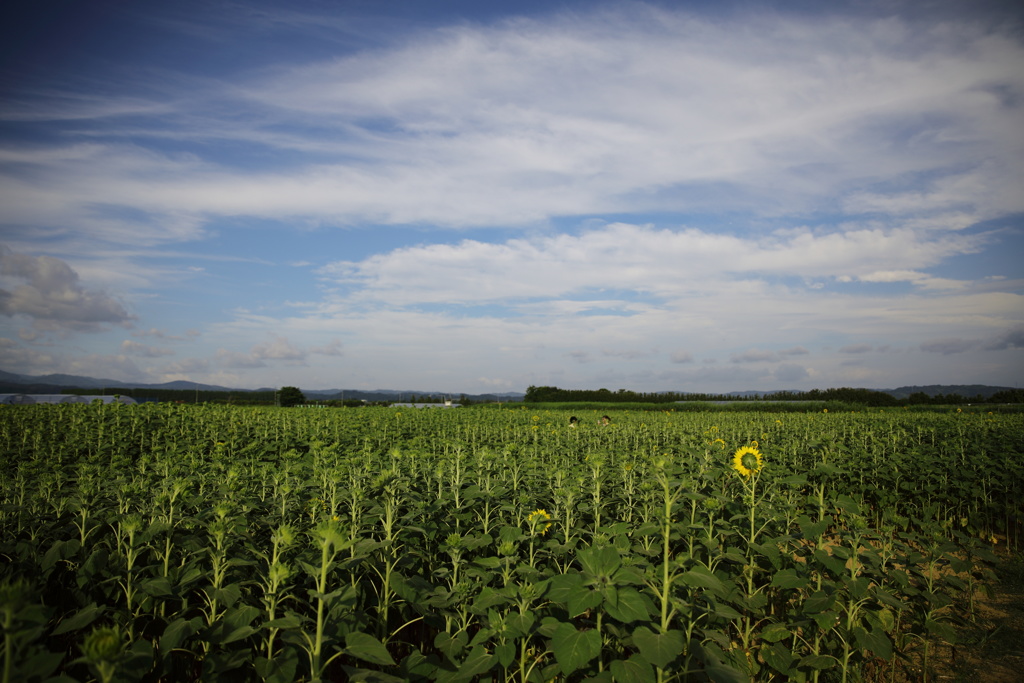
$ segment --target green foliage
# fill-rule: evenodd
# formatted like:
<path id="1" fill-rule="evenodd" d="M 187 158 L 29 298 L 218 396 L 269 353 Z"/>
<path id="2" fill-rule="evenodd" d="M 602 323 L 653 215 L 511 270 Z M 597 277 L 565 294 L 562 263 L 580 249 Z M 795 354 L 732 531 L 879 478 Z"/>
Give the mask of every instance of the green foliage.
<path id="1" fill-rule="evenodd" d="M 1023 416 L 969 408 L 927 412 L 899 409 L 809 413 L 616 411 L 610 424 L 601 424 L 602 411 L 524 408 L 302 410 L 161 404 L 89 406 L 68 404 L 6 407 L 0 416 L 0 620 L 3 625 L 6 680 L 471 681 L 640 681 L 901 680 L 924 676 L 936 645 L 953 642 L 993 558 L 992 543 L 1020 546 L 1020 501 L 1024 499 Z M 764 468 L 742 474 L 733 469 L 733 454 L 756 441 Z"/>
<path id="2" fill-rule="evenodd" d="M 291 386 L 285 386 L 280 389 L 278 393 L 278 402 L 281 407 L 291 407 L 305 403 L 306 399 L 304 395 L 299 388 Z"/>
<path id="3" fill-rule="evenodd" d="M 997 392 L 988 399 L 981 396 L 965 397 L 954 393 L 930 395 L 922 391 L 912 393 L 909 397 L 901 399 L 885 392 L 860 388 L 844 388 L 814 389 L 804 392 L 782 391 L 759 396 L 666 392 L 648 393 L 634 392 L 623 389 L 613 392 L 607 389 L 589 390 L 571 390 L 550 386 L 531 386 L 525 392 L 524 402 L 532 404 L 574 403 L 578 404 L 607 403 L 656 405 L 674 403 L 734 403 L 745 405 L 781 402 L 824 402 L 850 407 L 883 407 L 929 405 L 960 405 L 986 403 L 1024 403 L 1024 390 L 1012 390 Z"/>
<path id="4" fill-rule="evenodd" d="M 1005 403 L 1024 404 L 1024 389 L 1015 389 L 1011 390 L 1001 391 L 992 395 L 990 402 L 995 403 Z"/>
<path id="5" fill-rule="evenodd" d="M 672 404 L 656 403 L 627 403 L 573 402 L 533 403 L 526 405 L 522 409 L 567 411 L 571 412 L 596 411 L 603 413 L 609 411 L 640 411 L 670 413 L 677 412 L 700 413 L 794 413 L 821 412 L 826 409 L 831 412 L 846 412 L 864 409 L 863 405 L 829 401 L 742 401 L 738 400 L 717 404 L 700 401 L 686 401 Z M 499 406 L 495 405 L 490 408 L 503 410 L 508 409 L 507 405 Z"/>
<path id="6" fill-rule="evenodd" d="M 140 402 L 151 401 L 185 403 L 214 403 L 244 406 L 251 405 L 274 405 L 274 391 L 215 391 L 184 389 L 122 388 L 97 389 L 93 388 L 80 388 L 66 389 L 62 393 L 76 395 L 118 395 L 129 396 Z"/>

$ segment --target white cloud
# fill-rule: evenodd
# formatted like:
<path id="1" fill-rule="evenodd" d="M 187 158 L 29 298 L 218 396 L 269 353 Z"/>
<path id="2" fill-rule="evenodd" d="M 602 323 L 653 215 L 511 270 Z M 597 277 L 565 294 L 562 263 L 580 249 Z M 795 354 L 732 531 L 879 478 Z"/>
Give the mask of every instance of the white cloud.
<path id="1" fill-rule="evenodd" d="M 123 354 L 114 354 L 93 353 L 85 355 L 65 358 L 61 364 L 61 372 L 78 375 L 90 376 L 100 378 L 123 379 L 127 381 L 138 381 L 146 378 L 146 374 L 133 359 Z"/>
<path id="2" fill-rule="evenodd" d="M 936 353 L 944 355 L 958 354 L 978 349 L 989 351 L 1000 351 L 1024 348 L 1024 323 L 1003 331 L 986 339 L 951 337 L 929 340 L 920 345 L 921 350 L 931 353 Z"/>
<path id="3" fill-rule="evenodd" d="M 653 351 L 640 349 L 607 349 L 602 349 L 602 355 L 613 358 L 618 358 L 626 360 L 631 360 L 645 358 L 649 358 L 656 354 Z"/>
<path id="4" fill-rule="evenodd" d="M 1020 325 L 998 335 L 986 344 L 986 348 L 990 350 L 1001 350 L 1013 348 L 1024 348 L 1024 325 Z"/>
<path id="5" fill-rule="evenodd" d="M 263 360 L 303 361 L 306 357 L 307 353 L 295 347 L 285 337 L 276 337 L 273 341 L 254 345 L 251 352 L 253 357 Z"/>
<path id="6" fill-rule="evenodd" d="M 198 358 L 188 358 L 174 363 L 162 366 L 159 369 L 161 382 L 165 382 L 179 380 L 189 380 L 198 374 L 200 375 L 205 374 L 210 371 L 211 366 L 209 360 Z M 228 362 L 224 364 L 229 367 L 235 367 Z M 224 360 L 219 353 L 218 360 Z"/>
<path id="7" fill-rule="evenodd" d="M 175 355 L 175 350 L 156 347 L 129 340 L 124 340 L 121 345 L 121 349 L 125 354 L 150 358 L 154 358 L 171 355 Z"/>
<path id="8" fill-rule="evenodd" d="M 794 364 L 781 364 L 775 369 L 774 374 L 775 379 L 782 383 L 791 382 L 800 382 L 810 376 L 810 372 L 802 366 Z"/>
<path id="9" fill-rule="evenodd" d="M 76 272 L 63 261 L 49 256 L 34 256 L 15 252 L 4 246 L 0 248 L 0 281 L 4 286 L 0 291 L 0 314 L 8 316 L 23 316 L 29 318 L 38 329 L 51 330 L 98 331 L 109 325 L 130 325 L 133 318 L 119 301 L 108 294 L 83 287 Z"/>
<path id="10" fill-rule="evenodd" d="M 510 21 L 491 26 L 469 25 L 421 34 L 401 44 L 316 63 L 280 68 L 272 76 L 250 76 L 240 84 L 191 83 L 176 99 L 153 104 L 154 118 L 134 100 L 122 107 L 143 117 L 130 131 L 137 145 L 124 145 L 117 127 L 93 130 L 91 143 L 33 148 L 9 146 L 0 152 L 0 162 L 19 170 L 4 181 L 0 199 L 10 219 L 60 225 L 71 217 L 105 239 L 150 244 L 201 237 L 206 216 L 309 217 L 328 222 L 430 223 L 444 226 L 515 225 L 571 214 L 718 207 L 725 198 L 734 209 L 793 211 L 817 207 L 821 197 L 843 197 L 847 210 L 906 214 L 968 211 L 978 219 L 1023 208 L 1017 188 L 1024 148 L 1020 109 L 998 93 L 1024 91 L 1020 42 L 978 24 L 915 23 L 894 19 L 753 14 L 745 22 L 714 22 L 691 14 L 633 6 L 628 9 Z M 167 138 L 183 142 L 223 140 L 314 156 L 287 171 L 234 168 L 222 159 L 154 151 Z M 923 188 L 906 187 L 915 173 L 938 175 Z M 108 119 L 108 113 L 84 105 L 77 116 Z M 216 114 L 224 105 L 243 113 L 227 122 Z M 891 181 L 899 185 L 881 192 L 877 183 Z M 65 105 L 55 116 L 70 116 Z"/>
<path id="11" fill-rule="evenodd" d="M 9 338 L 0 338 L 0 366 L 10 371 L 14 371 L 24 374 L 48 374 L 58 361 L 51 351 L 38 348 L 26 347 Z"/>
<path id="12" fill-rule="evenodd" d="M 861 354 L 869 352 L 873 350 L 872 344 L 862 343 L 843 346 L 839 350 L 840 353 L 853 354 Z"/>
<path id="13" fill-rule="evenodd" d="M 773 361 L 778 360 L 778 354 L 774 352 L 754 349 L 751 349 L 740 353 L 732 354 L 729 360 L 734 363 L 753 363 Z"/>
<path id="14" fill-rule="evenodd" d="M 691 353 L 683 350 L 676 350 L 670 356 L 671 363 L 684 364 L 692 363 L 694 359 Z"/>
<path id="15" fill-rule="evenodd" d="M 809 351 L 802 347 L 793 347 L 793 348 L 774 351 L 755 349 L 749 349 L 739 353 L 735 353 L 730 356 L 730 362 L 735 363 L 747 363 L 776 362 L 782 359 L 795 356 L 808 355 Z"/>
<path id="16" fill-rule="evenodd" d="M 334 339 L 324 346 L 310 347 L 310 354 L 317 354 L 325 356 L 339 357 L 344 355 L 342 342 L 338 339 Z"/>
<path id="17" fill-rule="evenodd" d="M 133 330 L 132 336 L 144 338 L 151 337 L 166 341 L 178 341 L 193 340 L 201 336 L 201 332 L 196 329 L 188 329 L 181 335 L 170 334 L 164 330 L 156 328 L 151 328 L 147 330 Z"/>
<path id="18" fill-rule="evenodd" d="M 266 366 L 264 360 L 250 353 L 244 353 L 226 349 L 217 349 L 215 361 L 220 366 L 233 369 L 246 368 L 261 368 Z M 164 372 L 177 373 L 175 369 L 169 369 Z M 207 367 L 205 361 L 203 367 Z M 171 368 L 175 366 L 168 366 Z"/>
<path id="19" fill-rule="evenodd" d="M 938 353 L 947 355 L 966 352 L 978 346 L 979 341 L 959 338 L 945 338 L 922 343 L 920 346 L 921 350 L 932 353 Z"/>
<path id="20" fill-rule="evenodd" d="M 688 291 L 704 291 L 734 284 L 734 278 L 774 276 L 891 282 L 909 279 L 924 286 L 934 281 L 926 275 L 903 268 L 931 266 L 952 255 L 974 252 L 985 236 L 948 236 L 938 239 L 911 230 L 858 230 L 819 234 L 806 228 L 783 231 L 763 237 L 742 237 L 715 234 L 695 229 L 669 230 L 620 223 L 586 231 L 579 235 L 561 234 L 530 239 L 518 238 L 497 244 L 466 240 L 454 245 L 442 244 L 408 247 L 372 256 L 360 262 L 335 262 L 317 271 L 329 280 L 358 288 L 345 296 L 352 301 L 371 301 L 396 306 L 430 303 L 474 303 L 538 298 L 551 299 L 589 291 L 628 290 L 660 296 L 678 296 Z M 899 270 L 884 272 L 877 269 L 886 263 Z M 625 305 L 605 300 L 601 306 Z M 594 302 L 581 302 L 577 306 L 594 307 Z"/>
<path id="21" fill-rule="evenodd" d="M 218 349 L 214 361 L 221 366 L 234 369 L 257 368 L 267 367 L 271 362 L 282 361 L 289 365 L 305 365 L 308 352 L 293 345 L 287 338 L 276 336 L 270 341 L 261 343 L 252 346 L 249 352 L 240 352 L 235 350 L 222 348 Z M 311 352 L 325 355 L 340 355 L 340 343 L 332 343 Z M 269 332 L 274 328 L 267 326 L 265 330 Z"/>

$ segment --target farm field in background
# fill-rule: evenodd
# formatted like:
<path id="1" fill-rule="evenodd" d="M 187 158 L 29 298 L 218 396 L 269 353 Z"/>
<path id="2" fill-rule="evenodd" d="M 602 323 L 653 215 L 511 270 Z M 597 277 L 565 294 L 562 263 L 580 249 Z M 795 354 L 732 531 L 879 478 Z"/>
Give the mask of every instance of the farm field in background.
<path id="1" fill-rule="evenodd" d="M 569 411 L 517 404 L 489 409 L 287 409 L 155 404 L 5 407 L 0 413 L 0 621 L 4 625 L 0 681 L 491 681 L 930 681 L 936 648 L 956 639 L 955 625 L 970 618 L 995 545 L 1018 547 L 1024 495 L 1024 414 L 972 409 L 921 412 L 891 409 L 858 412 L 614 411 L 611 425 L 600 425 L 601 412 L 574 410 L 580 425 L 568 427 Z"/>

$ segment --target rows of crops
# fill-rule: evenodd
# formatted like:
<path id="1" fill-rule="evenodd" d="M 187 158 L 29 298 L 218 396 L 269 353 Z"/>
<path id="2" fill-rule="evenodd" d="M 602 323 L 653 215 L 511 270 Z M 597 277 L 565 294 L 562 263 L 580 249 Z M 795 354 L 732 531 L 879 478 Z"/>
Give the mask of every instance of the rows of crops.
<path id="1" fill-rule="evenodd" d="M 567 413 L 518 407 L 499 410 L 277 409 L 151 405 L 27 406 L 0 411 L 0 615 L 4 639 L 1 683 L 50 680 L 153 681 L 437 680 L 564 681 L 920 680 L 928 673 L 936 646 L 954 639 L 956 619 L 968 619 L 993 543 L 1013 543 L 1024 497 L 1023 416 L 960 412 L 943 415 L 905 411 L 809 414 L 622 412 L 607 426 L 589 412 L 571 429 Z"/>

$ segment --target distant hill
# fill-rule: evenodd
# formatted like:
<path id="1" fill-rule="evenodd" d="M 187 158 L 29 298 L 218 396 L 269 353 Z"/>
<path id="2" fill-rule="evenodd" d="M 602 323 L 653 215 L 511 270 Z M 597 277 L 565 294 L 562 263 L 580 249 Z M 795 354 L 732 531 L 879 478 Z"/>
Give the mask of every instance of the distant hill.
<path id="1" fill-rule="evenodd" d="M 29 393 L 24 387 L 48 387 L 52 389 L 71 388 L 89 389 L 114 388 L 168 389 L 173 390 L 226 391 L 246 391 L 215 385 L 199 384 L 187 381 L 177 381 L 155 384 L 124 382 L 116 380 L 64 374 L 54 374 L 35 376 L 0 371 L 0 389 L 9 393 L 8 387 L 20 387 L 14 391 Z M 31 393 L 41 393 L 37 389 Z"/>
<path id="2" fill-rule="evenodd" d="M 181 380 L 157 384 L 124 382 L 116 380 L 64 374 L 53 374 L 38 376 L 18 374 L 0 370 L 0 393 L 52 394 L 61 392 L 65 389 L 142 389 L 232 392 L 262 392 L 275 391 L 277 386 L 252 390 L 204 384 Z M 315 400 L 363 400 L 371 402 L 399 401 L 410 397 L 459 400 L 463 394 L 459 393 L 432 391 L 388 390 L 381 389 L 368 391 L 333 389 L 321 390 L 302 390 L 307 398 Z M 475 402 L 520 401 L 524 394 L 519 391 L 489 394 L 465 394 L 468 399 Z"/>

